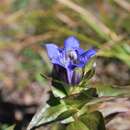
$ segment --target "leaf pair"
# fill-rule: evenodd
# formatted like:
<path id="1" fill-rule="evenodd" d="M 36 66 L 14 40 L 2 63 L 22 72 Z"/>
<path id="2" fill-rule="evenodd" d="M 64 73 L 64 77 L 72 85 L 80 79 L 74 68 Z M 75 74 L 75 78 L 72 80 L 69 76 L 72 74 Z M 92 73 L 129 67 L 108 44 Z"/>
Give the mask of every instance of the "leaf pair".
<path id="1" fill-rule="evenodd" d="M 41 125 L 43 125 L 51 123 L 56 121 L 60 121 L 64 120 L 73 116 L 79 111 L 82 106 L 83 106 L 92 99 L 93 99 L 93 97 L 96 93 L 95 89 L 94 88 L 90 88 L 92 89 L 85 90 L 78 94 L 69 96 L 61 99 L 56 98 L 56 100 L 53 100 L 53 102 L 48 102 L 53 106 L 46 105 L 48 106 L 43 108 L 37 113 L 40 113 L 35 116 L 34 116 L 30 124 L 31 124 L 31 128 L 40 126 Z M 72 120 L 68 120 L 68 122 L 74 121 Z M 54 96 L 53 99 L 55 99 L 55 98 Z M 64 123 L 66 122 L 65 120 Z M 28 129 L 29 130 L 30 130 L 30 128 Z"/>

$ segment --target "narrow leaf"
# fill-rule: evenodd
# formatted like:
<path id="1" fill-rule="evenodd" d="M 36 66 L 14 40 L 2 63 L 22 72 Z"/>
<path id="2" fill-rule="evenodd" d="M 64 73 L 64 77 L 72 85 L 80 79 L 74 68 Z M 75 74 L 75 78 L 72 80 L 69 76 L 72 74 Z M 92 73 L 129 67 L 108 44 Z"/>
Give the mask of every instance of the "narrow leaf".
<path id="1" fill-rule="evenodd" d="M 70 117 L 76 113 L 77 111 L 77 109 L 72 109 L 68 110 L 60 114 L 57 118 L 57 120 L 62 120 Z"/>
<path id="2" fill-rule="evenodd" d="M 43 106 L 42 107 L 34 116 L 32 119 L 32 120 L 29 125 L 27 129 L 27 130 L 31 130 L 33 128 L 38 127 L 45 124 L 52 122 L 62 113 L 67 110 L 66 106 L 64 104 L 60 104 L 55 106 L 50 107 L 49 105 Z"/>
<path id="3" fill-rule="evenodd" d="M 66 106 L 63 104 L 61 104 L 56 106 L 50 107 L 43 113 L 43 114 L 41 118 L 37 123 L 37 125 L 45 124 L 55 120 L 61 113 L 67 110 Z"/>
<path id="4" fill-rule="evenodd" d="M 69 123 L 71 124 L 67 126 L 66 130 L 89 130 L 89 128 L 82 122 L 78 120 L 79 121 L 75 121 L 71 123 Z"/>

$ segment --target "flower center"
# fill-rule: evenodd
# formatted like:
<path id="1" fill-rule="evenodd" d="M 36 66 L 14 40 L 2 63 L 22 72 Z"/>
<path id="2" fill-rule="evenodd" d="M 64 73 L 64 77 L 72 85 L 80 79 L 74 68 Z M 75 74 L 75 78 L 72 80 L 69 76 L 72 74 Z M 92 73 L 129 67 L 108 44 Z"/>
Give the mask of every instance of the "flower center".
<path id="1" fill-rule="evenodd" d="M 77 58 L 77 54 L 76 51 L 71 50 L 69 51 L 68 51 L 67 55 L 70 59 L 71 60 L 76 61 L 78 57 Z"/>

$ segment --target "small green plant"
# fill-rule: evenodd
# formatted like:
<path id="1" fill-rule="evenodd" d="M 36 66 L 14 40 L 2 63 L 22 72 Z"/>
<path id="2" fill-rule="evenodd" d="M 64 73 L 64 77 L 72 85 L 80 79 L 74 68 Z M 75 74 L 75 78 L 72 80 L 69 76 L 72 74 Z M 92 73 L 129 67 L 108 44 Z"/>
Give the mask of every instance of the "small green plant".
<path id="1" fill-rule="evenodd" d="M 104 118 L 101 112 L 97 110 L 97 105 L 104 101 L 111 100 L 116 96 L 122 94 L 117 92 L 115 89 L 116 94 L 113 96 L 109 96 L 107 93 L 107 97 L 105 97 L 105 93 L 101 92 L 98 88 L 99 87 L 96 88 L 89 86 L 89 81 L 92 77 L 94 75 L 96 64 L 95 62 L 96 52 L 94 49 L 92 49 L 85 51 L 81 48 L 78 46 L 80 45 L 78 40 L 73 36 L 69 36 L 64 42 L 64 46 L 63 48 L 59 48 L 54 44 L 46 44 L 45 46 L 47 50 L 48 55 L 52 64 L 53 64 L 52 75 L 51 79 L 52 84 L 52 88 L 50 92 L 50 98 L 47 102 L 46 106 L 42 106 L 44 107 L 34 116 L 27 129 L 27 130 L 31 130 L 37 128 L 41 126 L 50 125 L 52 130 L 105 130 L 105 123 Z M 114 89 L 111 88 L 114 93 Z"/>

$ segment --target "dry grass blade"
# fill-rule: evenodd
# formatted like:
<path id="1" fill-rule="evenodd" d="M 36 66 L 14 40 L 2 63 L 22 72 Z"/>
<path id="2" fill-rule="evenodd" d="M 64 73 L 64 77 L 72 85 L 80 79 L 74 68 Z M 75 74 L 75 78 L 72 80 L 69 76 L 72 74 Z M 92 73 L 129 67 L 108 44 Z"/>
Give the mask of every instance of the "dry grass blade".
<path id="1" fill-rule="evenodd" d="M 96 31 L 98 35 L 106 40 L 110 40 L 110 38 L 115 41 L 116 39 L 117 41 L 118 37 L 115 33 L 115 32 L 112 31 L 100 21 L 87 10 L 76 4 L 69 0 L 56 0 L 62 4 L 66 5 L 67 6 L 76 12 L 80 14 L 89 25 L 92 29 Z"/>
<path id="2" fill-rule="evenodd" d="M 65 23 L 71 27 L 76 27 L 77 26 L 77 22 L 73 20 L 68 16 L 63 13 L 60 12 L 56 14 L 57 18 L 58 18 L 64 23 Z"/>
<path id="3" fill-rule="evenodd" d="M 0 16 L 0 26 L 5 25 L 10 25 L 15 23 L 20 17 L 24 16 L 25 12 L 23 10 L 19 10 L 21 11 L 18 11 L 12 14 L 9 14 L 5 16 L 6 15 Z"/>
<path id="4" fill-rule="evenodd" d="M 125 0 L 114 0 L 114 2 L 115 2 L 121 7 L 127 11 L 130 12 L 130 3 Z"/>
<path id="5" fill-rule="evenodd" d="M 14 44 L 10 44 L 11 42 L 9 43 L 6 43 L 6 45 L 8 44 L 8 46 L 3 45 L 4 46 L 0 46 L 0 50 L 7 49 L 8 48 L 12 49 L 17 53 L 21 51 L 21 50 L 27 48 L 25 47 L 33 46 L 31 45 L 38 43 L 36 42 L 40 42 L 51 38 L 52 36 L 52 32 L 49 32 L 45 34 L 41 34 L 36 36 L 29 36 L 25 38 L 20 41 L 16 41 L 11 43 L 16 43 Z"/>

